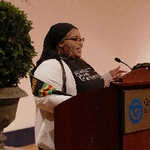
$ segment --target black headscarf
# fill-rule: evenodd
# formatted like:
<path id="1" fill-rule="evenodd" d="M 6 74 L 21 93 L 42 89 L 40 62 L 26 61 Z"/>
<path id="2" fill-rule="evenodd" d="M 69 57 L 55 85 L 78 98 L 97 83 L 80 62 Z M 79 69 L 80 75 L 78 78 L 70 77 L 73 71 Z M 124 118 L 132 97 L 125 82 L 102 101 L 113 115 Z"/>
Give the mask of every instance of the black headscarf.
<path id="1" fill-rule="evenodd" d="M 56 48 L 58 45 L 65 37 L 71 30 L 75 28 L 76 29 L 77 29 L 74 25 L 67 23 L 59 23 L 57 24 L 56 24 L 51 27 L 44 40 L 43 51 L 40 58 L 37 62 L 36 67 L 40 65 L 43 61 L 50 59 L 59 59 L 58 52 L 57 53 Z"/>

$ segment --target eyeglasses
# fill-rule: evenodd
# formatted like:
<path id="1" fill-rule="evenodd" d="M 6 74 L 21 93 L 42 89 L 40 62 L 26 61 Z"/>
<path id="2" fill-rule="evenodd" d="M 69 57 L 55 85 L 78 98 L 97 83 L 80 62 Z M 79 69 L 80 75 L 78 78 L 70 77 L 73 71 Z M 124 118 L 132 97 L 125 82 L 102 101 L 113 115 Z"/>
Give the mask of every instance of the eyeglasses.
<path id="1" fill-rule="evenodd" d="M 71 40 L 75 42 L 75 43 L 79 42 L 83 42 L 82 43 L 86 40 L 84 38 L 80 38 L 72 37 L 73 38 L 64 39 L 67 40 Z"/>

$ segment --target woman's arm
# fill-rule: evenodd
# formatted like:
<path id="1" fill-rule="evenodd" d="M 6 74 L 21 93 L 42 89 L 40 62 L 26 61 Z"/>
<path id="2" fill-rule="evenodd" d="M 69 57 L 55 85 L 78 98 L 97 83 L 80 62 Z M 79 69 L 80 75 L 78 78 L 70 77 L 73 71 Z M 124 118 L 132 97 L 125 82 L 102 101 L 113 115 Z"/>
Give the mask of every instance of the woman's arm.
<path id="1" fill-rule="evenodd" d="M 62 73 L 62 69 L 59 62 L 56 60 L 47 60 L 49 61 L 44 61 L 36 70 L 34 73 L 34 77 L 48 84 L 56 89 L 56 90 L 61 91 L 62 89 L 63 82 Z M 49 94 L 51 95 L 47 95 L 43 97 L 41 97 L 35 96 L 35 101 L 38 106 L 39 107 L 47 111 L 52 112 L 53 112 L 54 107 L 60 103 L 70 98 L 72 96 L 65 95 Z"/>

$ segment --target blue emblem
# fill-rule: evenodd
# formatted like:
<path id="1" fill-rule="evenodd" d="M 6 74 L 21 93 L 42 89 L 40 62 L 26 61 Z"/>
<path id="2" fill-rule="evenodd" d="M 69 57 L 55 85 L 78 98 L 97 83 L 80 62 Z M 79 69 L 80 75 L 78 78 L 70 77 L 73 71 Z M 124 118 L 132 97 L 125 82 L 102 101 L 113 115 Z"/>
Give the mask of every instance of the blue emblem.
<path id="1" fill-rule="evenodd" d="M 135 124 L 136 124 L 141 121 L 143 114 L 143 107 L 141 101 L 138 99 L 134 99 L 131 103 L 129 107 L 129 117 L 132 123 L 133 122 Z"/>

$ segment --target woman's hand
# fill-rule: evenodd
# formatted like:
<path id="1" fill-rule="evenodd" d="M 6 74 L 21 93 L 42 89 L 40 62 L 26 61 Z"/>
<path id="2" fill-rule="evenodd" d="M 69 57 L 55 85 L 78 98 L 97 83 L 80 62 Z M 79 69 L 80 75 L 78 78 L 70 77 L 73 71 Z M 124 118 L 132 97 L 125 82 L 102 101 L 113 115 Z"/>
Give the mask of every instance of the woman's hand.
<path id="1" fill-rule="evenodd" d="M 122 74 L 127 73 L 127 72 L 128 71 L 120 70 L 120 66 L 114 69 L 110 70 L 110 73 L 113 79 L 113 80 L 117 80 L 122 77 Z"/>

